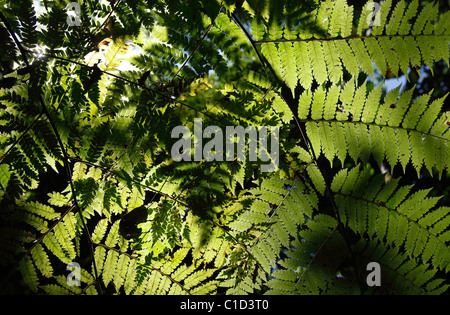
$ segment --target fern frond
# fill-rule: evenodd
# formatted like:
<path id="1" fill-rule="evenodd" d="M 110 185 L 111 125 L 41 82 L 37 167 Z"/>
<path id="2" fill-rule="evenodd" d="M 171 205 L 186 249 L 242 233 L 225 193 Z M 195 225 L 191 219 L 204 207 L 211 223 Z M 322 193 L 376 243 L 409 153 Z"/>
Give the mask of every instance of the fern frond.
<path id="1" fill-rule="evenodd" d="M 294 242 L 292 248 L 286 252 L 287 258 L 279 262 L 281 268 L 277 270 L 272 274 L 273 278 L 266 283 L 270 289 L 269 294 L 317 294 L 321 291 L 333 290 L 332 283 L 336 278 L 332 275 L 333 271 L 318 267 L 320 265 L 325 263 L 327 256 L 320 257 L 321 253 L 327 253 L 327 248 L 334 246 L 336 250 L 341 250 L 340 256 L 346 253 L 342 251 L 343 241 L 336 232 L 337 223 L 333 218 L 323 215 L 318 215 L 315 219 L 314 224 L 312 221 L 307 224 L 308 229 L 300 231 L 301 241 Z M 337 256 L 332 260 L 340 260 Z"/>
<path id="2" fill-rule="evenodd" d="M 327 41 L 323 43 L 324 55 L 329 75 L 329 80 L 334 83 L 337 84 L 340 82 L 343 76 L 343 71 L 340 59 L 335 43 L 332 41 Z"/>
<path id="3" fill-rule="evenodd" d="M 363 8 L 359 21 L 357 34 L 352 33 L 349 20 L 353 20 L 353 8 L 342 1 L 332 3 L 324 2 L 316 12 L 317 23 L 329 34 L 326 38 L 321 34 L 316 34 L 317 40 L 299 39 L 286 30 L 283 38 L 273 37 L 268 40 L 258 40 L 262 48 L 271 46 L 269 62 L 278 76 L 292 89 L 295 68 L 286 62 L 280 65 L 279 60 L 275 58 L 277 49 L 281 57 L 290 50 L 291 42 L 294 42 L 295 57 L 302 53 L 305 59 L 306 46 L 311 59 L 314 78 L 319 85 L 327 81 L 337 84 L 342 76 L 342 68 L 347 69 L 351 75 L 356 77 L 360 70 L 369 76 L 373 76 L 374 71 L 373 62 L 383 78 L 389 70 L 399 77 L 399 71 L 407 75 L 411 66 L 426 65 L 430 67 L 436 62 L 443 59 L 448 63 L 450 56 L 447 40 L 448 33 L 437 28 L 437 24 L 443 23 L 444 15 L 438 16 L 438 6 L 431 3 L 419 8 L 416 0 L 407 7 L 405 1 L 399 1 L 394 8 L 391 1 L 383 2 L 379 10 L 375 10 L 375 4 L 369 1 Z M 301 72 L 303 61 L 297 61 L 297 78 L 303 78 L 302 86 L 307 89 L 311 86 L 307 68 L 306 74 Z M 344 27 L 344 32 L 340 32 L 344 12 L 348 13 Z M 363 36 L 363 30 L 370 28 L 371 32 Z M 283 73 L 289 73 L 289 83 Z M 409 22 L 416 18 L 414 25 Z"/>
<path id="4" fill-rule="evenodd" d="M 413 89 L 408 90 L 398 98 L 392 91 L 381 101 L 382 85 L 379 85 L 367 94 L 366 83 L 354 90 L 354 83 L 347 83 L 336 98 L 337 89 L 331 86 L 328 93 L 334 104 L 325 106 L 326 113 L 322 112 L 325 93 L 324 89 L 319 89 L 314 92 L 312 105 L 309 101 L 310 97 L 309 92 L 305 92 L 300 98 L 299 111 L 301 118 L 305 117 L 307 133 L 311 140 L 314 151 L 318 154 L 323 153 L 331 163 L 337 154 L 342 162 L 348 153 L 354 160 L 368 161 L 370 151 L 380 164 L 385 157 L 393 169 L 398 163 L 404 168 L 411 162 L 419 174 L 424 164 L 431 173 L 434 167 L 441 173 L 450 166 L 442 160 L 437 160 L 438 153 L 443 152 L 448 145 L 442 130 L 447 129 L 441 123 L 445 116 L 440 113 L 446 96 L 430 103 L 431 92 L 411 101 Z M 352 115 L 352 120 L 343 121 L 329 120 L 340 111 L 344 110 Z M 311 119 L 306 118 L 310 108 Z M 349 107 L 348 102 L 353 98 L 355 99 Z M 430 156 L 424 157 L 425 151 Z M 336 143 L 342 144 L 336 147 Z M 436 124 L 441 127 L 439 130 Z M 434 134 L 429 132 L 439 132 Z"/>
<path id="5" fill-rule="evenodd" d="M 361 183 L 368 183 L 367 168 L 364 172 L 351 171 L 341 185 L 343 176 L 336 177 L 337 182 L 333 184 L 334 189 L 342 185 L 341 189 L 336 191 L 335 201 L 345 224 L 362 235 L 367 232 L 367 227 L 376 226 L 375 230 L 371 231 L 368 236 L 373 239 L 375 232 L 379 239 L 384 240 L 390 247 L 393 243 L 398 250 L 403 245 L 408 256 L 422 259 L 424 263 L 430 263 L 436 269 L 448 270 L 450 262 L 450 250 L 446 244 L 449 236 L 442 230 L 433 231 L 430 226 L 437 223 L 448 224 L 448 207 L 433 209 L 440 198 L 436 197 L 427 198 L 431 190 L 420 190 L 413 194 L 410 193 L 412 186 L 404 186 L 396 189 L 396 182 L 389 186 L 378 185 L 379 195 L 365 193 L 364 195 L 358 196 L 362 190 Z M 389 194 L 381 195 L 381 190 L 390 188 Z M 346 189 L 345 185 L 351 180 L 352 189 Z M 354 202 L 358 202 L 356 208 Z"/>
<path id="6" fill-rule="evenodd" d="M 280 78 L 283 77 L 283 69 L 278 50 L 275 44 L 273 43 L 266 43 L 261 46 L 261 51 L 263 55 L 268 61 L 272 66 L 276 75 Z M 289 71 L 286 68 L 285 72 Z M 282 50 L 282 55 L 284 55 L 284 53 Z"/>
<path id="7" fill-rule="evenodd" d="M 39 282 L 36 270 L 31 258 L 24 258 L 19 264 L 19 269 L 24 279 L 24 280 L 33 292 L 37 292 Z"/>
<path id="8" fill-rule="evenodd" d="M 390 175 L 415 168 L 419 177 L 442 175 L 449 166 L 450 115 L 445 110 L 445 97 L 435 98 L 437 90 L 425 93 L 400 86 L 386 93 L 383 87 L 389 77 L 405 75 L 414 85 L 416 69 L 438 69 L 449 60 L 450 13 L 440 13 L 438 3 L 386 0 L 379 4 L 368 0 L 360 13 L 346 0 L 306 1 L 244 1 L 238 5 L 227 2 L 116 1 L 95 6 L 91 0 L 82 4 L 80 27 L 67 27 L 65 10 L 46 2 L 38 16 L 30 0 L 21 3 L 2 2 L 0 36 L 7 39 L 0 77 L 0 264 L 7 275 L 18 269 L 23 282 L 0 283 L 1 289 L 26 284 L 34 294 L 275 294 L 446 293 L 449 289 L 444 278 L 450 270 L 449 207 L 430 190 L 409 185 L 410 178 L 392 179 L 380 174 L 375 164 L 390 166 Z M 176 141 L 169 132 L 178 126 L 192 127 L 200 118 L 204 126 L 282 127 L 276 141 L 278 170 L 268 174 L 262 171 L 260 161 L 175 161 L 171 149 Z M 370 288 L 364 285 L 367 262 L 378 262 L 382 268 L 382 287 Z M 81 282 L 71 287 L 64 273 L 70 263 Z M 373 167 L 344 168 L 354 162 Z M 89 57 L 99 56 L 95 68 Z M 254 139 L 243 145 L 250 149 Z"/>
<path id="9" fill-rule="evenodd" d="M 9 169 L 9 165 L 5 164 L 1 164 L 3 165 L 0 165 L 0 183 L 3 187 L 5 190 L 9 182 L 11 175 Z"/>
<path id="10" fill-rule="evenodd" d="M 188 252 L 181 248 L 179 251 L 175 252 L 174 259 L 169 261 L 158 263 L 152 266 L 139 265 L 137 272 L 138 281 L 137 285 L 134 289 L 136 294 L 143 293 L 156 295 L 175 294 L 211 294 L 217 289 L 218 281 L 211 281 L 210 279 L 215 269 L 203 269 L 196 266 L 183 264 L 182 262 Z"/>
<path id="11" fill-rule="evenodd" d="M 418 266 L 414 263 L 403 253 L 398 253 L 397 249 L 388 247 L 382 243 L 377 243 L 374 241 L 370 241 L 365 244 L 362 242 L 358 246 L 358 250 L 369 260 L 375 260 L 383 266 L 391 266 L 388 268 L 382 268 L 383 271 L 381 276 L 385 279 L 385 283 L 391 288 L 391 292 L 402 291 L 412 295 L 433 294 L 438 294 L 447 290 L 447 285 L 442 285 L 442 279 L 431 280 L 436 274 L 436 269 L 431 268 L 429 264 L 424 264 Z M 381 289 L 382 294 L 390 291 Z"/>
<path id="12" fill-rule="evenodd" d="M 318 84 L 320 85 L 327 81 L 328 75 L 326 63 L 322 43 L 318 41 L 308 42 L 308 50 L 311 60 L 313 75 Z"/>
<path id="13" fill-rule="evenodd" d="M 113 250 L 108 250 L 106 258 L 104 262 L 102 276 L 104 282 L 106 287 L 111 282 L 117 270 L 116 269 L 119 256 L 117 252 Z"/>
<path id="14" fill-rule="evenodd" d="M 295 89 L 297 85 L 298 78 L 297 77 L 297 72 L 295 58 L 292 58 L 294 54 L 294 50 L 293 43 L 280 43 L 279 50 L 281 67 L 283 70 L 282 77 L 287 86 L 291 89 L 293 96 L 295 96 Z"/>
<path id="15" fill-rule="evenodd" d="M 47 278 L 51 277 L 53 273 L 53 269 L 50 263 L 49 257 L 44 249 L 41 244 L 37 244 L 31 251 L 31 253 L 33 261 L 35 261 L 36 265 L 39 269 L 43 276 Z"/>
<path id="16" fill-rule="evenodd" d="M 448 270 L 449 256 L 447 243 L 448 235 L 444 232 L 448 225 L 448 207 L 433 209 L 440 198 L 427 198 L 429 191 L 419 191 L 411 195 L 411 186 L 398 187 L 398 179 L 385 184 L 380 175 L 372 179 L 369 168 L 362 169 L 358 167 L 349 170 L 344 169 L 336 175 L 331 185 L 337 210 L 343 223 L 362 237 L 352 249 L 365 257 L 359 268 L 365 268 L 365 262 L 376 261 L 382 265 L 383 284 L 389 287 L 379 289 L 385 293 L 406 292 L 413 294 L 438 294 L 447 290 L 448 285 L 442 285 L 443 281 L 435 279 L 438 270 Z M 334 218 L 321 214 L 307 224 L 305 229 L 299 231 L 300 237 L 286 253 L 287 257 L 278 262 L 278 267 L 272 273 L 272 278 L 266 283 L 269 288 L 268 294 L 324 294 L 339 293 L 354 294 L 358 292 L 353 283 L 358 280 L 340 267 L 350 254 L 349 250 Z M 428 227 L 442 221 L 434 235 Z"/>

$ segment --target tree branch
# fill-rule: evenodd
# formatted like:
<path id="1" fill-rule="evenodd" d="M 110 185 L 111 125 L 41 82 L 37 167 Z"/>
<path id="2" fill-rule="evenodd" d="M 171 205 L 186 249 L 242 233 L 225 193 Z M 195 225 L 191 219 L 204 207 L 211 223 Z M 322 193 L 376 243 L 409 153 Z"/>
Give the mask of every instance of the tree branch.
<path id="1" fill-rule="evenodd" d="M 248 42 L 249 41 L 259 60 L 264 69 L 266 68 L 266 64 L 263 57 L 262 56 L 256 46 L 255 41 L 254 42 L 250 35 L 239 20 L 235 15 L 234 13 L 230 15 L 232 19 L 243 32 L 247 38 Z"/>

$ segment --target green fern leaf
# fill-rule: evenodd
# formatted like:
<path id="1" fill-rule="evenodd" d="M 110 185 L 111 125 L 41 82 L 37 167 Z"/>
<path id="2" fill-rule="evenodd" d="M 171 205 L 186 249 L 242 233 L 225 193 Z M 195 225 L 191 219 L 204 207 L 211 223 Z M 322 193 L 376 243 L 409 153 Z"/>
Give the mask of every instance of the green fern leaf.
<path id="1" fill-rule="evenodd" d="M 324 195 L 325 193 L 326 188 L 325 181 L 320 171 L 316 165 L 313 164 L 309 166 L 307 170 L 309 175 L 310 175 L 312 181 L 319 192 L 320 194 Z"/>
<path id="2" fill-rule="evenodd" d="M 392 0 L 388 0 L 384 2 L 383 2 L 377 15 L 379 15 L 379 20 L 375 20 L 379 23 L 376 23 L 378 24 L 373 26 L 373 35 L 377 36 L 383 34 L 386 25 L 388 21 L 388 16 L 390 12 L 392 4 Z"/>
<path id="3" fill-rule="evenodd" d="M 353 76 L 357 76 L 360 70 L 358 62 L 354 52 L 350 46 L 348 41 L 344 40 L 336 40 L 335 44 L 342 61 L 343 64 L 349 73 Z"/>
<path id="4" fill-rule="evenodd" d="M 366 44 L 371 57 L 380 73 L 384 76 L 386 74 L 387 70 L 387 62 L 383 52 L 380 45 L 376 38 L 370 37 L 365 40 Z"/>
<path id="5" fill-rule="evenodd" d="M 103 238 L 106 232 L 108 225 L 108 219 L 105 218 L 105 219 L 100 220 L 96 226 L 92 234 L 92 241 L 95 243 L 99 243 Z"/>
<path id="6" fill-rule="evenodd" d="M 27 257 L 26 258 L 20 261 L 19 264 L 19 269 L 25 282 L 28 286 L 33 292 L 37 292 L 38 288 L 39 281 L 35 267 L 31 259 Z"/>
<path id="7" fill-rule="evenodd" d="M 53 273 L 53 269 L 50 263 L 49 257 L 48 256 L 41 244 L 37 244 L 31 251 L 31 253 L 34 263 L 35 261 L 36 266 L 45 277 L 48 278 L 52 277 Z"/>
<path id="8" fill-rule="evenodd" d="M 308 91 L 312 84 L 313 80 L 313 76 L 311 62 L 308 49 L 308 46 L 306 42 L 294 42 L 294 49 L 293 53 L 295 54 L 295 60 L 297 69 L 297 73 L 300 84 Z"/>
<path id="9" fill-rule="evenodd" d="M 418 0 L 413 0 L 412 2 L 408 3 L 408 6 L 406 11 L 401 22 L 401 24 L 399 30 L 399 34 L 402 35 L 406 35 L 410 32 L 412 25 L 410 22 L 413 17 L 416 16 L 419 3 Z"/>
<path id="10" fill-rule="evenodd" d="M 326 91 L 324 88 L 320 88 L 315 91 L 315 92 L 313 101 L 311 107 L 311 118 L 314 119 L 318 119 L 322 118 L 324 110 L 324 105 L 326 97 Z"/>
<path id="11" fill-rule="evenodd" d="M 386 29 L 386 34 L 389 35 L 394 35 L 398 32 L 406 6 L 405 1 L 401 1 L 399 2 L 398 2 L 393 11 L 388 25 Z"/>
<path id="12" fill-rule="evenodd" d="M 328 71 L 329 79 L 332 82 L 336 84 L 340 82 L 343 76 L 343 72 L 341 62 L 337 53 L 336 47 L 333 41 L 324 41 L 323 44 L 323 48 L 324 56 L 326 63 Z"/>
<path id="13" fill-rule="evenodd" d="M 382 50 L 383 51 L 389 68 L 396 77 L 398 77 L 399 67 L 400 69 L 399 62 L 399 61 L 396 55 L 392 41 L 385 37 L 383 37 L 379 39 L 379 43 Z"/>
<path id="14" fill-rule="evenodd" d="M 53 192 L 48 194 L 49 198 L 48 201 L 51 205 L 59 207 L 69 206 L 70 200 L 64 195 L 58 192 Z"/>
<path id="15" fill-rule="evenodd" d="M 286 84 L 291 90 L 293 97 L 295 97 L 295 89 L 297 85 L 298 80 L 297 75 L 298 72 L 296 66 L 295 58 L 293 58 L 294 54 L 294 49 L 293 44 L 288 42 L 284 42 L 279 45 L 278 50 L 280 57 L 281 66 L 283 70 L 282 78 Z M 296 36 L 289 33 L 291 32 L 286 32 L 285 36 L 289 38 L 295 37 Z"/>
<path id="16" fill-rule="evenodd" d="M 349 44 L 355 54 L 356 59 L 362 71 L 368 75 L 371 75 L 373 72 L 373 67 L 371 61 L 371 59 L 365 46 L 363 41 L 360 39 L 351 39 L 350 41 L 349 39 Z"/>
<path id="17" fill-rule="evenodd" d="M 345 27 L 349 27 L 345 24 L 344 24 L 346 16 L 344 14 L 346 13 L 346 9 L 348 8 L 347 4 L 345 0 L 339 0 L 334 3 L 333 10 L 331 14 L 329 28 L 329 33 L 332 38 L 337 37 L 340 32 L 342 33 L 342 29 L 346 30 L 345 29 Z M 345 34 L 347 32 L 343 32 L 345 36 Z M 352 19 L 352 16 L 349 18 Z"/>
<path id="18" fill-rule="evenodd" d="M 52 220 L 58 218 L 58 214 L 56 213 L 52 207 L 38 203 L 39 202 L 29 202 L 24 205 L 24 209 L 30 213 L 38 215 L 48 220 Z"/>
<path id="19" fill-rule="evenodd" d="M 276 45 L 273 43 L 264 43 L 266 44 L 262 44 L 261 49 L 262 54 L 263 54 L 270 64 L 274 70 L 276 75 L 279 79 L 283 77 L 283 73 L 282 69 L 283 69 L 279 54 Z"/>
<path id="20" fill-rule="evenodd" d="M 317 83 L 320 85 L 324 83 L 327 80 L 328 76 L 327 68 L 322 44 L 318 41 L 312 41 L 308 43 L 308 51 L 311 59 L 311 63 L 313 71 L 313 75 Z"/>
<path id="21" fill-rule="evenodd" d="M 371 91 L 368 96 L 366 102 L 364 106 L 364 110 L 362 116 L 361 121 L 368 124 L 372 123 L 375 119 L 380 101 L 381 96 L 382 92 L 382 85 L 380 84 Z"/>
<path id="22" fill-rule="evenodd" d="M 3 187 L 5 190 L 9 182 L 11 176 L 9 170 L 9 165 L 5 164 L 1 164 L 3 165 L 0 165 L 0 183 Z"/>
<path id="23" fill-rule="evenodd" d="M 109 250 L 106 255 L 106 259 L 103 266 L 104 272 L 103 270 L 102 277 L 106 287 L 112 280 L 113 280 L 116 269 L 117 263 L 119 258 L 119 254 L 115 251 L 111 250 Z"/>
<path id="24" fill-rule="evenodd" d="M 357 8 L 345 0 L 297 2 L 243 1 L 242 5 L 191 2 L 180 5 L 170 1 L 162 3 L 139 0 L 94 6 L 89 0 L 83 7 L 83 24 L 62 33 L 66 25 L 64 9 L 42 7 L 38 15 L 30 0 L 22 6 L 5 1 L 0 30 L 3 39 L 17 35 L 19 49 L 7 39 L 2 61 L 4 76 L 0 83 L 0 241 L 4 271 L 17 267 L 23 282 L 0 284 L 3 289 L 27 284 L 29 293 L 42 294 L 275 294 L 446 294 L 449 287 L 445 278 L 450 270 L 450 217 L 446 199 L 429 190 L 410 185 L 411 178 L 396 177 L 415 168 L 419 182 L 428 177 L 444 179 L 449 166 L 450 142 L 449 118 L 441 88 L 420 93 L 415 72 L 442 70 L 444 62 L 449 63 L 450 16 L 437 2 L 403 1 L 366 2 Z M 282 126 L 278 145 L 279 169 L 271 174 L 261 172 L 259 161 L 214 161 L 174 162 L 170 149 L 175 141 L 168 131 L 180 126 L 192 127 L 193 118 L 201 118 L 204 126 Z M 80 55 L 80 36 L 100 27 L 107 38 L 89 56 L 100 55 L 97 71 L 72 58 Z M 145 222 L 137 223 L 135 237 L 128 240 L 121 237 L 125 212 L 143 206 L 148 210 Z M 362 285 L 368 261 L 382 265 L 382 287 L 368 287 Z M 79 261 L 81 287 L 69 286 L 63 270 L 71 262 Z M 406 75 L 411 87 L 398 86 L 385 94 L 387 79 Z M 389 174 L 380 173 L 379 166 L 389 166 Z"/>

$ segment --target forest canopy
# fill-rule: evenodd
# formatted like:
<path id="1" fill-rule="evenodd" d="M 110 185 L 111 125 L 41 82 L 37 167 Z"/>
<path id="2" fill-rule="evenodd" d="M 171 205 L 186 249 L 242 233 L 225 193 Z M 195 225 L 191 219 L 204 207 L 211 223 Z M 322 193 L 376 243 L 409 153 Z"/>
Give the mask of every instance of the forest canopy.
<path id="1" fill-rule="evenodd" d="M 336 294 L 449 294 L 450 279 L 450 109 L 448 100 L 450 13 L 447 1 L 248 0 L 235 1 L 119 0 L 0 0 L 0 294 L 234 295 L 239 294 L 303 295 Z"/>

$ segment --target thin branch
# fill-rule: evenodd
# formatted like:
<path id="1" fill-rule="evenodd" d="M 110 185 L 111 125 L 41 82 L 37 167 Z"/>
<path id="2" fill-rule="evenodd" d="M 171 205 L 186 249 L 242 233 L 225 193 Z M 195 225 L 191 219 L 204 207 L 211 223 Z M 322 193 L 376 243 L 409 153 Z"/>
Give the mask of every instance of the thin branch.
<path id="1" fill-rule="evenodd" d="M 294 287 L 291 291 L 290 294 L 293 294 L 297 289 L 298 285 L 304 277 L 308 271 L 314 260 L 317 256 L 317 254 L 312 257 L 307 266 L 304 267 L 304 271 L 302 273 L 299 277 Z M 336 225 L 329 235 L 327 237 L 323 242 L 320 247 L 317 251 L 316 253 L 319 253 L 337 229 L 338 227 L 338 225 Z"/>
<path id="2" fill-rule="evenodd" d="M 14 142 L 8 149 L 0 158 L 0 164 L 4 159 L 11 151 L 22 139 L 34 126 L 39 120 L 42 117 L 43 113 L 44 112 L 41 112 L 30 125 Z"/>
<path id="3" fill-rule="evenodd" d="M 271 85 L 264 94 L 263 96 L 259 101 L 259 103 L 262 103 L 266 98 L 271 91 L 272 91 L 273 87 L 272 85 Z"/>
<path id="4" fill-rule="evenodd" d="M 255 42 L 242 24 L 239 20 L 235 15 L 234 13 L 230 15 L 232 19 L 243 32 L 253 48 L 260 62 L 264 69 L 266 68 L 266 65 L 264 59 L 257 48 Z"/>
<path id="5" fill-rule="evenodd" d="M 95 32 L 94 30 L 94 35 L 96 35 L 106 24 L 111 16 L 114 12 L 118 6 L 120 4 L 121 0 L 116 0 L 116 3 L 115 1 L 114 5 L 108 15 L 100 26 L 96 28 Z"/>
<path id="6" fill-rule="evenodd" d="M 183 63 L 174 76 L 170 82 L 169 85 L 171 85 L 175 79 L 182 70 L 187 64 L 200 47 L 213 26 L 213 23 L 211 23 L 208 27 L 205 33 L 201 39 L 199 41 L 194 49 L 188 57 Z"/>
<path id="7" fill-rule="evenodd" d="M 201 46 L 203 42 L 206 38 L 212 28 L 215 21 L 215 20 L 211 22 L 202 38 L 199 40 L 196 46 L 189 56 L 188 57 L 183 63 L 174 76 L 170 82 L 169 85 L 171 85 L 175 79 L 182 70 L 187 64 L 194 55 L 198 50 Z M 223 6 L 221 6 L 219 10 L 219 13 L 217 14 L 215 19 L 217 19 L 218 16 L 222 10 Z"/>

